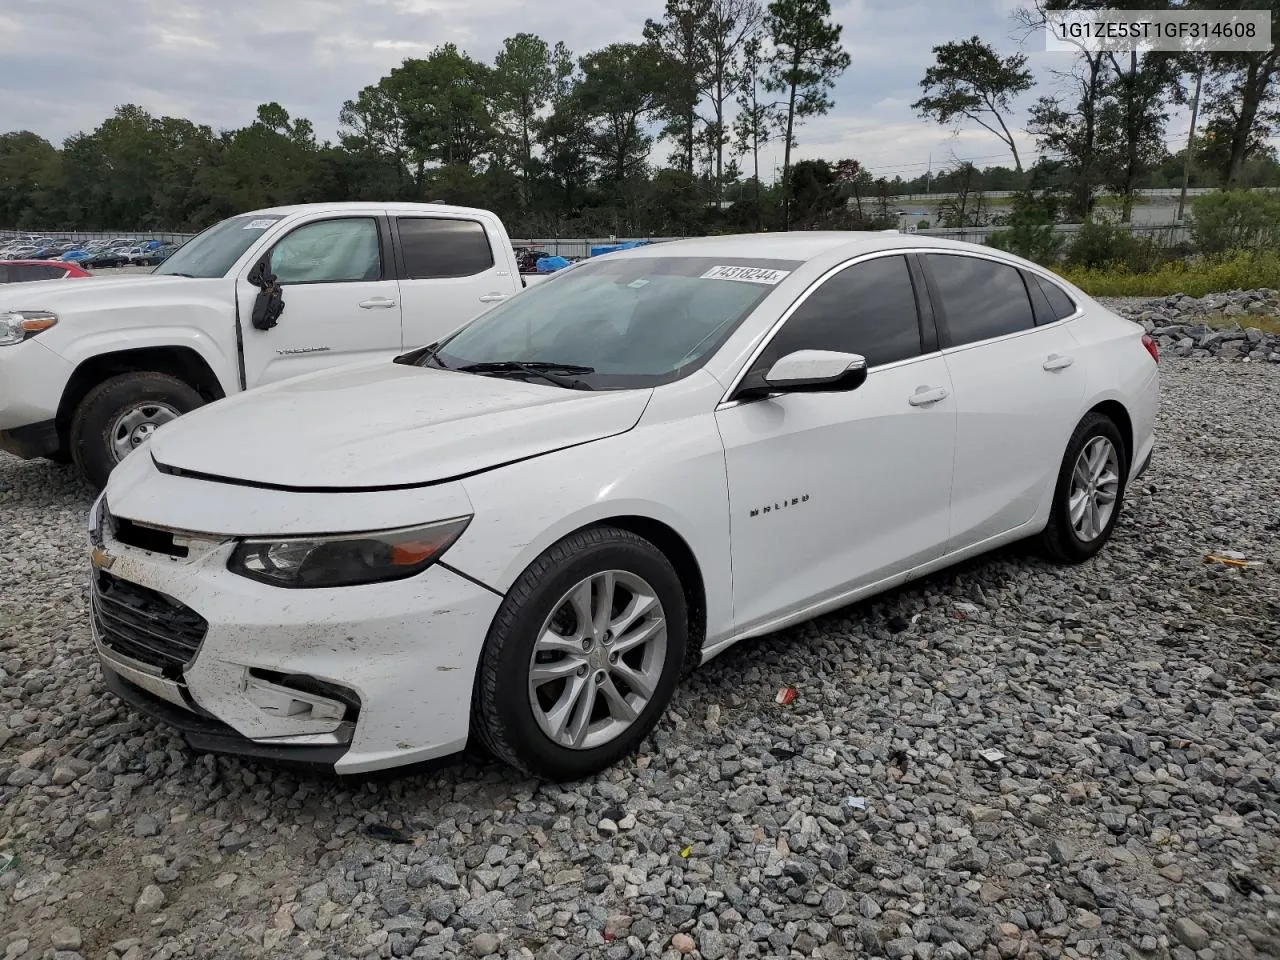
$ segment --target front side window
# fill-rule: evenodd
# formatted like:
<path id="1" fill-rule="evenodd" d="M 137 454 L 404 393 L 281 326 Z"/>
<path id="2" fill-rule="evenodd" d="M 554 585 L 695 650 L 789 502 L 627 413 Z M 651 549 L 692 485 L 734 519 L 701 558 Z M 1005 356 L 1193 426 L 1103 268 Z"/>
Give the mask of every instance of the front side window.
<path id="1" fill-rule="evenodd" d="M 1030 329 L 1035 326 L 1033 307 L 1021 275 L 1016 267 L 977 257 L 953 254 L 926 254 L 926 259 L 938 289 L 952 346 L 959 346 Z"/>
<path id="2" fill-rule="evenodd" d="M 205 278 L 222 278 L 248 249 L 260 239 L 264 231 L 282 219 L 281 215 L 258 215 L 250 214 L 229 218 L 207 229 L 187 242 L 171 257 L 153 271 L 154 274 Z M 113 241 L 109 251 L 122 255 L 134 245 L 134 241 Z"/>
<path id="3" fill-rule="evenodd" d="M 671 256 L 613 259 L 606 257 L 576 265 L 488 311 L 443 342 L 420 362 L 458 369 L 478 364 L 513 363 L 562 364 L 578 368 L 573 377 L 594 390 L 650 387 L 679 380 L 704 364 L 785 275 L 799 266 L 798 262 L 731 258 L 692 258 Z"/>
<path id="4" fill-rule="evenodd" d="M 482 224 L 473 220 L 415 217 L 398 217 L 397 222 L 404 263 L 404 279 L 428 279 L 468 277 L 482 273 L 494 266 L 494 259 L 487 232 Z"/>
<path id="5" fill-rule="evenodd" d="M 382 265 L 377 224 L 373 217 L 325 220 L 303 225 L 287 235 L 272 249 L 269 268 L 281 284 L 369 281 L 382 279 Z"/>
<path id="6" fill-rule="evenodd" d="M 788 353 L 809 349 L 851 353 L 863 356 L 871 367 L 919 356 L 922 350 L 916 301 L 911 277 L 905 256 L 894 255 L 874 259 L 853 265 L 831 277 L 802 302 L 766 351 L 766 362 L 770 364 Z"/>

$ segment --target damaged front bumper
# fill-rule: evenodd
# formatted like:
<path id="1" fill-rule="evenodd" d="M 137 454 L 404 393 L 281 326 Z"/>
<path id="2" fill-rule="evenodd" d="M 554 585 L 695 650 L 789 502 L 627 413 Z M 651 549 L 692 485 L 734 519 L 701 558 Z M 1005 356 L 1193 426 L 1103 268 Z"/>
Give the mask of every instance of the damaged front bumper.
<path id="1" fill-rule="evenodd" d="M 179 731 L 194 749 L 325 767 L 339 774 L 360 773 L 436 759 L 464 749 L 468 737 L 472 682 L 484 638 L 502 597 L 438 564 L 408 580 L 338 589 L 288 590 L 251 581 L 226 569 L 235 539 L 163 530 L 111 516 L 100 497 L 90 518 L 93 566 L 90 588 L 92 634 L 106 684 L 121 700 Z"/>

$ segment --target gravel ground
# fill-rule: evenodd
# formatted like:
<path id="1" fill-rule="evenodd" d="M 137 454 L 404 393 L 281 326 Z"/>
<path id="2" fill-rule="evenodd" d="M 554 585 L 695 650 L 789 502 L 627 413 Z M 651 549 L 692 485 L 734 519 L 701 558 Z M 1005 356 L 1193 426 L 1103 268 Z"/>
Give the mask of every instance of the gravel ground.
<path id="1" fill-rule="evenodd" d="M 897 958 L 1142 957 L 1188 960 L 1280 957 L 1280 546 L 1280 365 L 1167 360 L 1159 452 L 1103 555 L 1083 568 L 1055 569 L 1022 549 L 1008 550 L 802 627 L 738 646 L 689 680 L 642 755 L 596 780 L 566 787 L 539 786 L 469 757 L 418 774 L 347 782 L 189 752 L 175 736 L 122 708 L 102 689 L 86 626 L 83 517 L 91 499 L 63 467 L 0 458 L 0 855 L 0 959 L 209 957 L 626 957 L 885 956 Z M 1266 564 L 1242 569 L 1203 561 L 1207 552 L 1233 550 Z M 774 702 L 782 684 L 799 690 L 789 707 Z"/>

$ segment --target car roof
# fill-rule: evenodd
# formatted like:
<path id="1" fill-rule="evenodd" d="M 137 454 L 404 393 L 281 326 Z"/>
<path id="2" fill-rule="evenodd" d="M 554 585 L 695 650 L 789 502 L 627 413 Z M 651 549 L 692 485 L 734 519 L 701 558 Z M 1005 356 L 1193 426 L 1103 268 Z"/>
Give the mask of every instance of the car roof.
<path id="1" fill-rule="evenodd" d="M 286 216 L 320 210 L 339 212 L 346 211 L 366 211 L 373 209 L 419 210 L 449 213 L 460 213 L 473 215 L 482 214 L 492 215 L 491 211 L 475 208 L 434 203 L 390 201 L 346 201 L 332 203 L 322 202 L 279 206 L 250 211 L 236 215 L 241 216 L 261 215 Z"/>
<path id="2" fill-rule="evenodd" d="M 21 265 L 44 266 L 53 266 L 63 268 L 72 268 L 78 266 L 74 263 L 69 261 L 51 260 L 38 260 L 16 259 L 10 260 L 0 261 L 0 265 Z"/>
<path id="3" fill-rule="evenodd" d="M 655 242 L 651 244 L 610 253 L 605 256 L 634 258 L 667 256 L 756 258 L 764 260 L 789 260 L 806 262 L 837 254 L 841 259 L 884 250 L 934 248 L 1001 256 L 1011 260 L 1017 259 L 991 247 L 938 237 L 903 234 L 893 231 L 794 231 L 778 233 L 762 233 L 707 237 Z"/>

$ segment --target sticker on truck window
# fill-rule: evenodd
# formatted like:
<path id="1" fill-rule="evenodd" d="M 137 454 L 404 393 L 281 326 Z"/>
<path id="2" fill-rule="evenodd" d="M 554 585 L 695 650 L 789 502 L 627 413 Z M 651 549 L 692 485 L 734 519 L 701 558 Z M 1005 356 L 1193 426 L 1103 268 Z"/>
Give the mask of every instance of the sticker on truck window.
<path id="1" fill-rule="evenodd" d="M 712 268 L 702 275 L 700 279 L 713 279 L 756 283 L 768 285 L 775 285 L 789 275 L 790 271 L 742 266 L 720 265 Z"/>
<path id="2" fill-rule="evenodd" d="M 248 223 L 243 229 L 248 230 L 263 230 L 268 228 L 273 225 L 276 221 L 271 219 L 257 219 Z"/>

